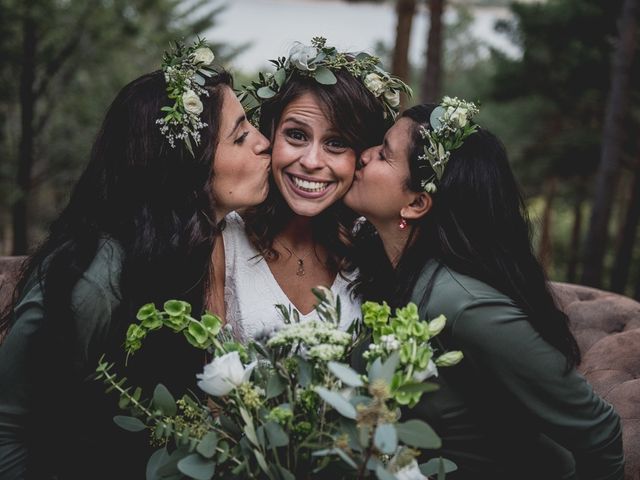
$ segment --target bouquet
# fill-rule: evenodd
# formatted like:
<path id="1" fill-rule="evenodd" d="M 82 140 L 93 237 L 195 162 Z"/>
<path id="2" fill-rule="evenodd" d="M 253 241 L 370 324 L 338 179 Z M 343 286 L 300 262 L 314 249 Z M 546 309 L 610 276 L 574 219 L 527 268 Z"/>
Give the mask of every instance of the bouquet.
<path id="1" fill-rule="evenodd" d="M 362 305 L 363 318 L 345 331 L 339 330 L 340 302 L 327 287 L 314 288 L 319 319 L 300 323 L 297 311 L 278 306 L 286 321 L 281 329 L 245 345 L 236 341 L 218 317 L 207 313 L 198 320 L 192 317 L 190 304 L 177 300 L 166 301 L 162 312 L 152 304 L 143 306 L 137 314 L 138 322 L 129 327 L 125 346 L 129 356 L 141 348 L 144 338 L 154 330 L 165 327 L 182 334 L 195 347 L 209 350 L 213 359 L 196 378 L 204 396 L 186 395 L 176 401 L 163 385 L 157 385 L 151 399 L 143 400 L 141 390 L 129 386 L 113 372 L 113 364 L 101 359 L 96 371 L 97 377 L 120 395 L 120 407 L 130 413 L 113 419 L 119 426 L 131 431 L 147 430 L 158 447 L 146 466 L 148 478 L 189 478 L 199 480 L 215 478 L 244 478 L 293 480 L 303 478 L 339 478 L 418 479 L 432 474 L 441 478 L 456 465 L 440 457 L 418 466 L 417 459 L 421 449 L 437 449 L 442 445 L 439 438 L 426 422 L 416 419 L 402 421 L 399 409 L 416 405 L 424 393 L 435 390 L 438 386 L 425 380 L 437 374 L 437 368 L 454 365 L 462 359 L 462 352 L 435 353 L 429 341 L 444 329 L 446 319 L 442 315 L 430 321 L 419 320 L 417 306 L 411 303 L 392 314 L 388 305 L 369 302 Z M 364 360 L 367 373 L 361 374 L 348 365 L 349 358 Z"/>

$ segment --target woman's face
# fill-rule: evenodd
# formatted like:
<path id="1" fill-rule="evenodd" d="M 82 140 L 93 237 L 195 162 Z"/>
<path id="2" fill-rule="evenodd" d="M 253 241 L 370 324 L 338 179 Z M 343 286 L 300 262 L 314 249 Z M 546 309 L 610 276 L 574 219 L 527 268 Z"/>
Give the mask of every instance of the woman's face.
<path id="1" fill-rule="evenodd" d="M 410 174 L 408 162 L 409 148 L 411 137 L 412 119 L 402 118 L 386 133 L 383 144 L 368 149 L 362 154 L 361 159 L 362 168 L 356 171 L 354 181 L 344 200 L 345 204 L 359 214 L 364 216 L 375 226 L 381 226 L 388 223 L 397 223 L 400 218 L 400 209 L 411 202 L 414 196 L 406 184 Z"/>
<path id="2" fill-rule="evenodd" d="M 355 151 L 347 145 L 346 141 L 326 117 L 316 97 L 310 93 L 305 93 L 287 105 L 274 134 L 272 156 L 272 169 L 275 182 L 288 205 L 296 214 L 311 217 L 317 215 L 344 196 L 353 181 L 356 159 Z"/>
<path id="3" fill-rule="evenodd" d="M 270 164 L 269 141 L 254 127 L 248 122 L 243 108 L 230 87 L 224 87 L 218 145 L 215 152 L 213 168 L 213 193 L 216 204 L 216 216 L 219 220 L 232 210 L 238 210 L 259 204 L 266 198 L 268 191 L 268 176 Z"/>

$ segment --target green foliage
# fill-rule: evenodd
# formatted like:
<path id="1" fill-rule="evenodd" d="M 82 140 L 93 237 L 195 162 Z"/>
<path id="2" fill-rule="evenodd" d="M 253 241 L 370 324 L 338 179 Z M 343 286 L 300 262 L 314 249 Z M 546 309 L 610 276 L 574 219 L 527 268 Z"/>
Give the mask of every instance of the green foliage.
<path id="1" fill-rule="evenodd" d="M 146 304 L 139 309 L 136 318 L 141 322 L 137 324 L 131 324 L 127 330 L 125 346 L 128 355 L 133 354 L 142 347 L 142 341 L 149 332 L 165 326 L 177 333 L 182 332 L 186 339 L 195 347 L 202 349 L 206 349 L 216 344 L 216 338 L 222 328 L 222 322 L 219 317 L 208 312 L 203 315 L 199 321 L 191 316 L 191 305 L 186 302 L 178 300 L 170 300 L 164 303 L 163 311 L 159 311 L 154 304 Z"/>
<path id="2" fill-rule="evenodd" d="M 202 340 L 192 329 L 188 342 L 199 341 L 198 348 L 206 342 L 214 357 L 199 376 L 199 387 L 209 395 L 204 403 L 187 394 L 177 401 L 163 385 L 157 385 L 151 400 L 141 399 L 141 391 L 128 386 L 125 378 L 118 378 L 113 372 L 113 365 L 101 359 L 95 377 L 106 383 L 108 391 L 118 391 L 120 407 L 130 413 L 113 419 L 121 427 L 132 432 L 149 431 L 153 444 L 163 447 L 150 457 L 147 468 L 147 478 L 185 477 L 197 480 L 214 477 L 292 479 L 312 473 L 318 475 L 349 471 L 346 478 L 389 478 L 408 465 L 417 467 L 416 459 L 420 452 L 409 447 L 438 449 L 441 441 L 429 426 L 417 419 L 398 424 L 399 405 L 418 402 L 423 393 L 434 390 L 433 385 L 413 378 L 414 365 L 428 365 L 421 352 L 433 353 L 428 341 L 443 330 L 446 320 L 442 315 L 428 322 L 419 320 L 418 308 L 412 304 L 397 310 L 393 316 L 386 305 L 367 303 L 363 310 L 368 323 L 373 325 L 374 345 L 366 374 L 361 375 L 345 363 L 314 356 L 311 349 L 334 341 L 342 348 L 337 360 L 347 360 L 350 351 L 342 340 L 352 343 L 351 335 L 340 331 L 340 301 L 328 288 L 320 287 L 313 290 L 320 303 L 316 306 L 322 322 L 298 322 L 293 310 L 281 309 L 287 316 L 287 324 L 263 344 L 253 341 L 244 347 L 228 340 L 228 329 L 222 329 L 214 318 Z M 207 328 L 191 316 L 191 305 L 178 300 L 165 301 L 163 312 L 150 303 L 140 308 L 127 338 L 127 349 L 140 346 L 148 333 L 168 325 L 175 333 L 185 334 L 193 324 Z M 451 353 L 438 356 L 442 367 L 459 362 Z M 411 348 L 405 352 L 388 335 L 394 335 Z M 240 351 L 244 352 L 250 365 L 242 365 Z M 370 335 L 365 329 L 356 329 L 363 338 Z"/>

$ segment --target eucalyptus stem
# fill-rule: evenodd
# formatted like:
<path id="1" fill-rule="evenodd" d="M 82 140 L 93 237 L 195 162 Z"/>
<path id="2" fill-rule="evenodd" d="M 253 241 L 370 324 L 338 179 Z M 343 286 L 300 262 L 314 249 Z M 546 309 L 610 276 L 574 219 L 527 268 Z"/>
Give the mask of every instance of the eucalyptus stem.
<path id="1" fill-rule="evenodd" d="M 115 380 L 115 375 L 111 375 L 106 368 L 103 372 L 107 381 L 108 381 L 111 386 L 119 392 L 121 396 L 125 396 L 127 398 L 138 408 L 142 411 L 150 418 L 154 418 L 154 415 L 141 403 L 119 385 Z"/>

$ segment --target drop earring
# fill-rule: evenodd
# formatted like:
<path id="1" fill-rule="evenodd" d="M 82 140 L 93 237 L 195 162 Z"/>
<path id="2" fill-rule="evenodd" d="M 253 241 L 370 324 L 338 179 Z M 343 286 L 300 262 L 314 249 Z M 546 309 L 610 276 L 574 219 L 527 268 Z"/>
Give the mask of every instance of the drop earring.
<path id="1" fill-rule="evenodd" d="M 400 230 L 404 230 L 406 229 L 408 225 L 406 219 L 402 217 L 398 224 L 398 226 Z"/>

